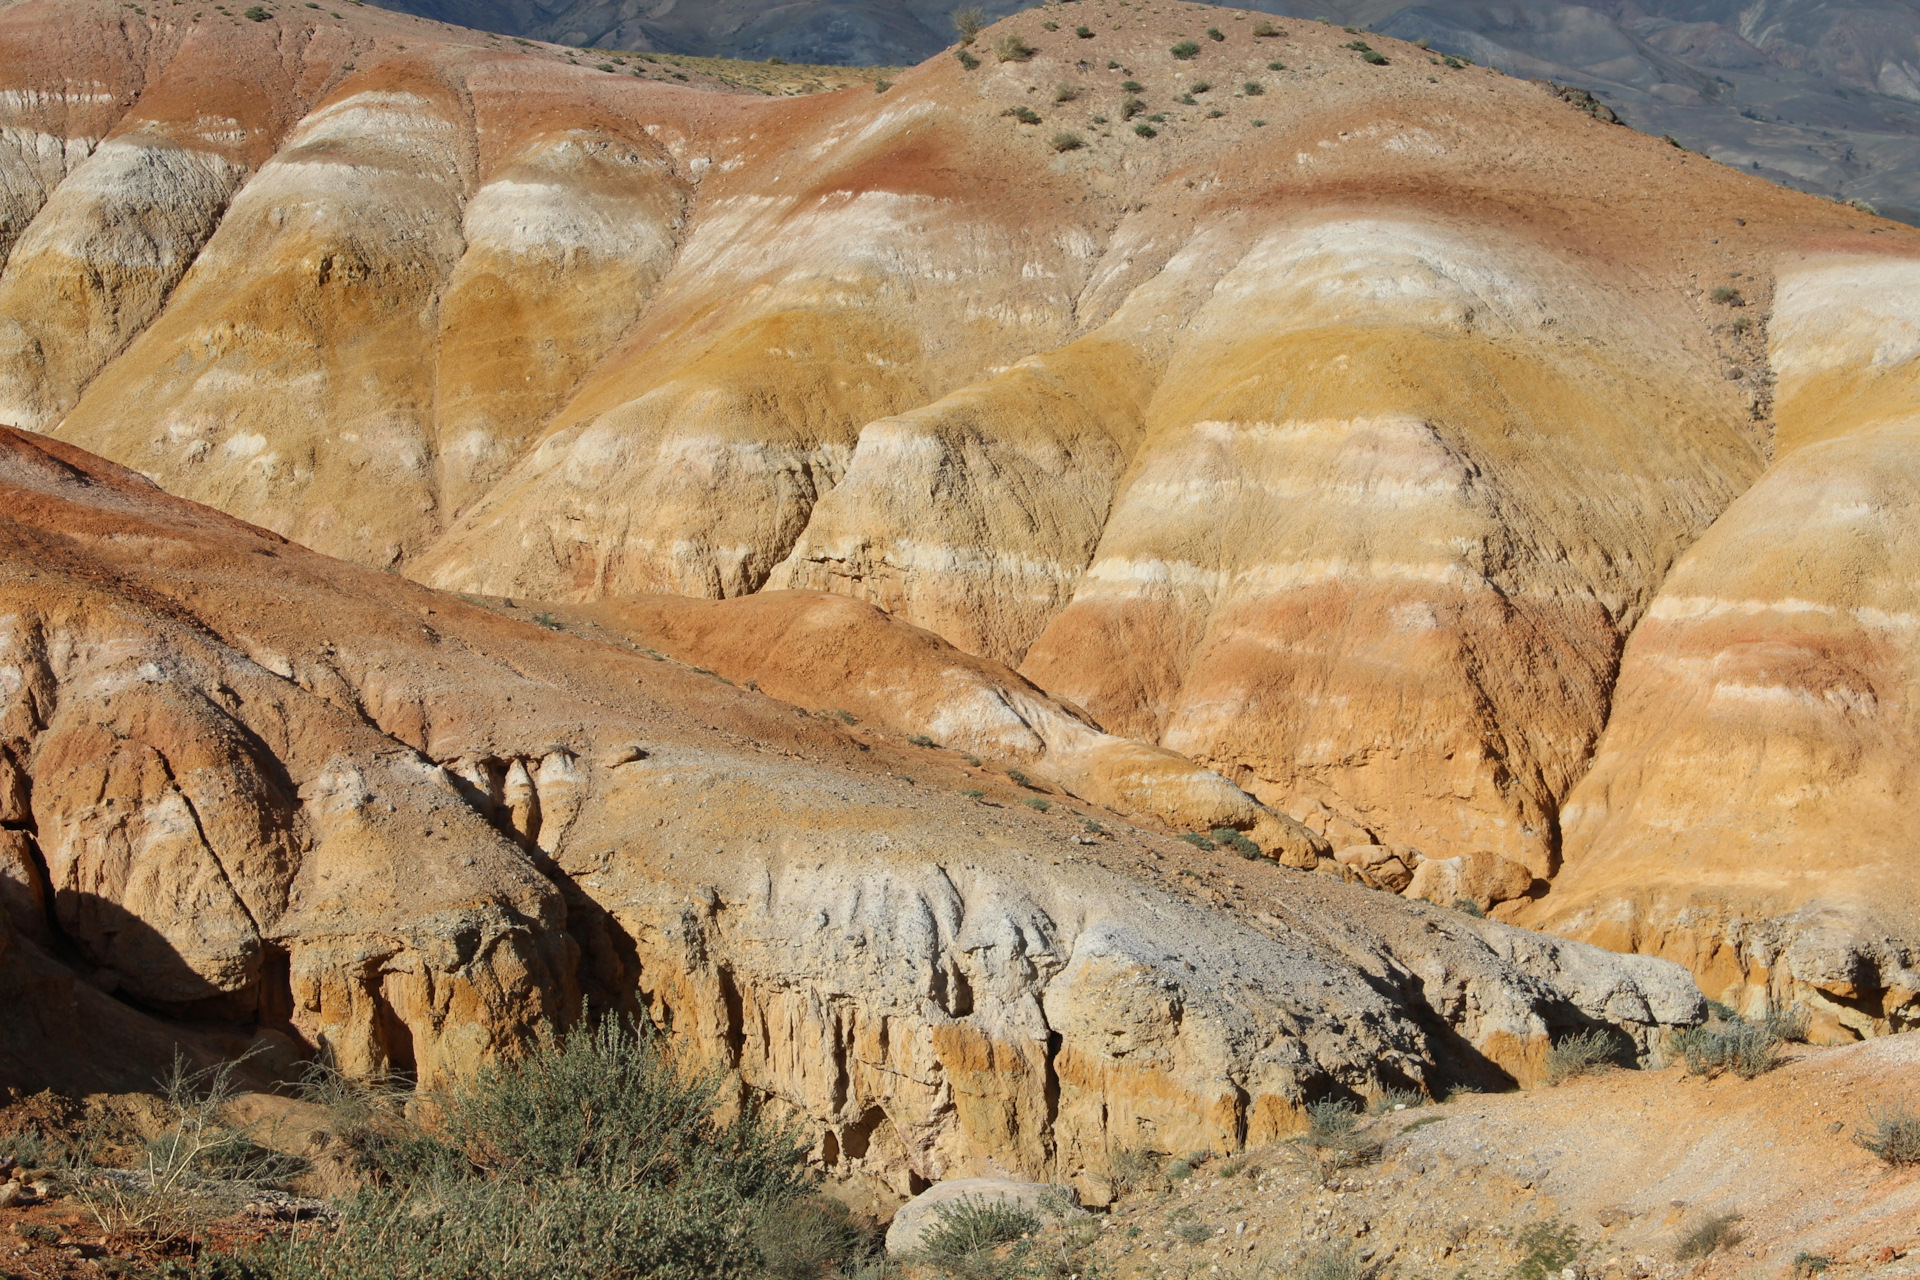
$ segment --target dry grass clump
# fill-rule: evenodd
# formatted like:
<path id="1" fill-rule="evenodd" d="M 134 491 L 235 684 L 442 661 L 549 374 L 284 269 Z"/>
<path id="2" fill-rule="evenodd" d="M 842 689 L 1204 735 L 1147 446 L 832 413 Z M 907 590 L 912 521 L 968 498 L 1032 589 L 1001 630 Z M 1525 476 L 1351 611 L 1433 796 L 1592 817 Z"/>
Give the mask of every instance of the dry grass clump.
<path id="1" fill-rule="evenodd" d="M 1675 1260 L 1683 1262 L 1706 1257 L 1724 1248 L 1730 1248 L 1745 1238 L 1736 1226 L 1741 1220 L 1741 1214 L 1732 1212 L 1709 1215 L 1682 1237 L 1676 1248 Z"/>
<path id="2" fill-rule="evenodd" d="M 1870 1130 L 1855 1134 L 1855 1142 L 1888 1164 L 1903 1167 L 1920 1165 L 1920 1116 L 1904 1103 L 1869 1113 Z"/>
<path id="3" fill-rule="evenodd" d="M 301 1231 L 241 1248 L 237 1254 L 203 1253 L 183 1276 L 200 1280 L 360 1280 L 465 1280 L 473 1276 L 520 1275 L 572 1280 L 638 1275 L 666 1280 L 797 1280 L 826 1274 L 857 1256 L 865 1242 L 843 1213 L 813 1197 L 797 1132 L 766 1119 L 755 1105 L 729 1106 L 735 1096 L 718 1073 L 687 1071 L 659 1051 L 652 1039 L 610 1020 L 597 1029 L 543 1040 L 521 1061 L 492 1063 L 433 1098 L 438 1121 L 431 1129 L 409 1120 L 379 1096 L 356 1097 L 351 1086 L 328 1084 L 337 1136 L 360 1150 L 367 1175 L 363 1190 L 343 1201 L 336 1229 Z"/>

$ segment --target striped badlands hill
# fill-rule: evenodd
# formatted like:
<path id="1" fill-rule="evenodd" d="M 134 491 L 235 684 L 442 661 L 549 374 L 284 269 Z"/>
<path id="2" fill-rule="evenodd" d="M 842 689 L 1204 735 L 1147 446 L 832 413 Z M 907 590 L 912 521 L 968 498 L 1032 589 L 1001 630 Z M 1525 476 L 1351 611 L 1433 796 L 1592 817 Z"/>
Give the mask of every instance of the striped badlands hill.
<path id="1" fill-rule="evenodd" d="M 582 605 L 658 592 L 713 599 L 790 588 L 850 595 L 1023 678 L 1106 733 L 1184 755 L 1315 830 L 1353 875 L 1431 897 L 1475 896 L 1530 924 L 1683 959 L 1727 1000 L 1812 1002 L 1829 1034 L 1873 1034 L 1920 1014 L 1920 825 L 1920 570 L 1915 569 L 1919 233 L 1753 180 L 1660 141 L 1602 124 L 1539 87 L 1328 27 L 1183 4 L 1082 1 L 1013 17 L 886 87 L 779 100 L 705 91 L 393 15 L 287 6 L 255 23 L 188 6 L 35 1 L 0 11 L 5 270 L 0 275 L 0 413 L 312 547 L 448 590 Z"/>

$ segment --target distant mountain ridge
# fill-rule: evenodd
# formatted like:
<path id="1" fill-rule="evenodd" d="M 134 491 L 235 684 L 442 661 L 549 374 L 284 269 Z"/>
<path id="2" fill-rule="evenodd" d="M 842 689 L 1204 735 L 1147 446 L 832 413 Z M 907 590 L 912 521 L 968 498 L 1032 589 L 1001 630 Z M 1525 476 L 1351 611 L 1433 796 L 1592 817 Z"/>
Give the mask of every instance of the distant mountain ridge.
<path id="1" fill-rule="evenodd" d="M 1729 0 L 1616 0 L 1586 5 L 1549 0 L 1443 0 L 1439 3 L 1398 3 L 1394 0 L 1249 0 L 1248 7 L 1298 19 L 1320 17 L 1409 40 L 1417 39 L 1519 76 L 1548 79 L 1592 90 L 1634 128 L 1670 137 L 1729 164 L 1793 187 L 1841 199 L 1863 199 L 1887 216 L 1920 223 L 1920 7 L 1908 0 L 1762 0 L 1742 5 Z M 951 0 L 707 0 L 388 0 L 390 8 L 451 23 L 572 45 L 816 63 L 905 65 L 920 61 L 952 43 Z M 1030 6 L 1002 1 L 979 6 L 994 19 Z"/>

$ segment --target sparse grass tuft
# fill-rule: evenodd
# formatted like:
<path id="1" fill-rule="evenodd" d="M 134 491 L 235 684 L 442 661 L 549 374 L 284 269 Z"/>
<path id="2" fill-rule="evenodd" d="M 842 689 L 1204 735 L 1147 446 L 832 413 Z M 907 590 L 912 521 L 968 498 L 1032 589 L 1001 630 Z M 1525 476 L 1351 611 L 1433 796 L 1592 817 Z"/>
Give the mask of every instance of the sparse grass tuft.
<path id="1" fill-rule="evenodd" d="M 908 737 L 909 744 L 919 747 L 932 747 L 936 745 L 930 736 L 922 734 L 913 734 Z"/>
<path id="2" fill-rule="evenodd" d="M 1710 1215 L 1692 1230 L 1683 1236 L 1676 1247 L 1675 1259 L 1682 1262 L 1707 1257 L 1724 1248 L 1729 1248 L 1745 1238 L 1735 1225 L 1741 1221 L 1741 1215 L 1733 1212 Z"/>
<path id="3" fill-rule="evenodd" d="M 1740 290 L 1728 285 L 1722 285 L 1713 287 L 1708 297 L 1716 304 L 1734 307 L 1745 306 L 1745 300 Z"/>
<path id="4" fill-rule="evenodd" d="M 1463 914 L 1476 918 L 1485 918 L 1485 911 L 1476 901 L 1466 898 L 1457 898 L 1452 904 L 1453 909 Z"/>
<path id="5" fill-rule="evenodd" d="M 1019 786 L 1029 788 L 1033 785 L 1029 777 L 1021 771 L 1016 769 L 1009 769 L 1006 775 L 1010 781 Z"/>
<path id="6" fill-rule="evenodd" d="M 1028 796 L 1023 798 L 1023 803 L 1038 812 L 1045 813 L 1052 807 L 1052 801 L 1039 796 Z"/>
<path id="7" fill-rule="evenodd" d="M 1801 1250 L 1793 1260 L 1791 1274 L 1794 1280 L 1809 1280 L 1831 1268 L 1834 1264 L 1832 1258 L 1824 1255 L 1814 1255 Z"/>
<path id="8" fill-rule="evenodd" d="M 1196 42 L 1189 40 L 1183 40 L 1171 46 L 1170 52 L 1174 58 L 1181 60 L 1190 60 L 1197 56 L 1200 51 L 1200 47 Z"/>
<path id="9" fill-rule="evenodd" d="M 1206 32 L 1207 36 L 1212 40 L 1218 42 L 1226 40 L 1226 36 L 1218 28 L 1209 27 Z"/>
<path id="10" fill-rule="evenodd" d="M 1247 96 L 1261 96 L 1264 92 L 1264 87 L 1260 82 L 1254 81 L 1248 81 L 1243 84 L 1243 93 Z"/>
<path id="11" fill-rule="evenodd" d="M 1178 839 L 1202 849 L 1211 850 L 1215 847 L 1213 841 L 1206 836 L 1199 833 L 1188 832 L 1179 834 Z"/>
<path id="12" fill-rule="evenodd" d="M 1545 1280 L 1560 1273 L 1576 1261 L 1582 1249 L 1582 1241 L 1574 1227 L 1553 1218 L 1530 1224 L 1515 1236 L 1515 1246 L 1522 1251 L 1522 1259 L 1512 1273 L 1514 1280 Z"/>
<path id="13" fill-rule="evenodd" d="M 1398 1109 L 1409 1109 L 1416 1108 L 1424 1104 L 1426 1100 L 1425 1096 L 1418 1092 L 1410 1090 L 1387 1089 L 1369 1102 L 1368 1111 L 1370 1115 L 1384 1115 L 1393 1113 Z"/>
<path id="14" fill-rule="evenodd" d="M 1122 1148 L 1107 1155 L 1104 1172 L 1106 1180 L 1116 1194 L 1136 1193 L 1163 1186 L 1164 1179 L 1159 1161 L 1153 1153 L 1141 1148 Z"/>
<path id="15" fill-rule="evenodd" d="M 1871 1131 L 1856 1133 L 1855 1142 L 1888 1164 L 1902 1167 L 1920 1165 L 1920 1115 L 1903 1103 L 1885 1109 L 1869 1112 Z"/>
<path id="16" fill-rule="evenodd" d="M 1378 1273 L 1378 1268 L 1363 1261 L 1351 1247 L 1343 1243 L 1329 1242 L 1313 1246 L 1303 1257 L 1292 1275 L 1299 1280 L 1372 1280 Z"/>
<path id="17" fill-rule="evenodd" d="M 1016 105 L 1005 110 L 1001 114 L 1006 117 L 1011 117 L 1024 124 L 1034 125 L 1041 122 L 1041 117 L 1030 108 L 1024 105 Z"/>
<path id="18" fill-rule="evenodd" d="M 1079 149 L 1084 146 L 1084 141 L 1078 134 L 1068 131 L 1063 131 L 1053 135 L 1050 144 L 1055 151 L 1062 153 Z"/>
<path id="19" fill-rule="evenodd" d="M 1077 86 L 1066 83 L 1062 83 L 1055 86 L 1053 94 L 1053 101 L 1058 104 L 1074 101 L 1080 96 L 1080 90 Z"/>
<path id="20" fill-rule="evenodd" d="M 1265 20 L 1255 23 L 1251 33 L 1255 38 L 1269 38 L 1283 36 L 1284 32 Z"/>
<path id="21" fill-rule="evenodd" d="M 1175 1235 L 1183 1242 L 1189 1244 L 1199 1244 L 1211 1239 L 1214 1233 L 1212 1228 L 1198 1221 L 1183 1221 L 1175 1229 Z"/>

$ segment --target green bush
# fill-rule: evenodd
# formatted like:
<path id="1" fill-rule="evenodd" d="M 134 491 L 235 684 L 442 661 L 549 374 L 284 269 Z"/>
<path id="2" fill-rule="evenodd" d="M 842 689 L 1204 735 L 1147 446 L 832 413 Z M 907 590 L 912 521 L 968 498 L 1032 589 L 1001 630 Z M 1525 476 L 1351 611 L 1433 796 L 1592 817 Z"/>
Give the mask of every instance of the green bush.
<path id="1" fill-rule="evenodd" d="M 1252 29 L 1252 35 L 1257 38 L 1269 38 L 1283 36 L 1284 32 L 1265 20 L 1256 23 Z"/>
<path id="2" fill-rule="evenodd" d="M 1200 47 L 1196 42 L 1189 40 L 1183 40 L 1171 46 L 1170 51 L 1173 57 L 1180 60 L 1192 60 L 1200 51 Z"/>
<path id="3" fill-rule="evenodd" d="M 1181 833 L 1178 839 L 1202 849 L 1211 850 L 1215 847 L 1213 841 L 1206 836 L 1198 833 L 1189 832 Z"/>
<path id="4" fill-rule="evenodd" d="M 765 1274 L 768 1240 L 787 1250 L 806 1214 L 816 1214 L 806 1247 L 819 1253 L 850 1237 L 832 1225 L 833 1210 L 803 1205 L 809 1186 L 799 1137 L 747 1104 L 726 1121 L 715 1118 L 731 1095 L 719 1073 L 685 1071 L 661 1056 L 652 1040 L 610 1020 L 595 1030 L 542 1039 L 522 1061 L 486 1065 L 436 1098 L 440 1124 L 374 1150 L 402 1157 L 381 1160 L 374 1186 L 345 1202 L 336 1231 L 288 1236 L 243 1247 L 237 1255 L 203 1254 L 188 1274 L 198 1280 L 443 1280 L 522 1275 L 564 1280 L 745 1280 Z"/>
<path id="5" fill-rule="evenodd" d="M 954 11 L 951 16 L 954 27 L 964 44 L 971 44 L 988 22 L 982 10 L 974 6 L 968 6 Z"/>
<path id="6" fill-rule="evenodd" d="M 1053 100 L 1056 104 L 1060 104 L 1076 100 L 1080 95 L 1079 87 L 1066 83 L 1056 85 L 1053 95 Z"/>
<path id="7" fill-rule="evenodd" d="M 1206 31 L 1207 36 L 1212 40 L 1218 42 L 1226 40 L 1226 36 L 1218 28 L 1209 27 Z"/>
<path id="8" fill-rule="evenodd" d="M 1136 97 L 1129 96 L 1123 99 L 1121 105 L 1121 117 L 1123 121 L 1131 119 L 1145 110 L 1145 103 Z"/>
<path id="9" fill-rule="evenodd" d="M 1136 94 L 1144 92 L 1144 86 L 1138 82 L 1131 79 L 1122 82 L 1120 87 L 1126 92 L 1132 94 Z"/>
<path id="10" fill-rule="evenodd" d="M 1199 94 L 1208 92 L 1212 88 L 1211 83 L 1205 80 L 1195 80 L 1189 87 L 1189 93 L 1194 94 Z"/>
<path id="11" fill-rule="evenodd" d="M 1062 153 L 1079 149 L 1084 146 L 1084 140 L 1076 133 L 1069 131 L 1063 131 L 1053 135 L 1050 144 L 1055 151 Z"/>
<path id="12" fill-rule="evenodd" d="M 1805 1043 L 1811 1031 L 1811 1012 L 1804 1007 L 1796 1004 L 1785 1008 L 1771 1008 L 1764 1017 L 1762 1025 L 1781 1042 Z"/>
<path id="13" fill-rule="evenodd" d="M 1277 60 L 1267 63 L 1267 69 L 1271 71 L 1282 71 L 1286 70 L 1285 64 Z"/>
<path id="14" fill-rule="evenodd" d="M 1200 1244 L 1212 1238 L 1214 1233 L 1212 1228 L 1201 1222 L 1191 1220 L 1180 1223 L 1175 1229 L 1175 1235 L 1183 1242 L 1189 1244 Z"/>
<path id="15" fill-rule="evenodd" d="M 1523 1229 L 1515 1238 L 1516 1247 L 1522 1251 L 1522 1257 L 1512 1273 L 1515 1280 L 1544 1280 L 1557 1275 L 1577 1260 L 1582 1249 L 1582 1242 L 1575 1228 L 1554 1218 L 1534 1223 Z"/>
<path id="16" fill-rule="evenodd" d="M 1045 798 L 1037 796 L 1023 797 L 1023 802 L 1030 808 L 1042 813 L 1047 812 L 1051 807 L 1051 801 Z"/>
<path id="17" fill-rule="evenodd" d="M 1246 81 L 1243 86 L 1243 91 L 1246 96 L 1258 96 L 1264 94 L 1264 88 L 1259 82 L 1253 81 Z"/>
<path id="18" fill-rule="evenodd" d="M 932 747 L 936 744 L 929 736 L 922 734 L 915 734 L 909 736 L 908 740 L 910 744 L 919 747 Z"/>
<path id="19" fill-rule="evenodd" d="M 1707 1075 L 1730 1070 L 1743 1079 L 1753 1079 L 1781 1065 L 1780 1038 L 1763 1024 L 1750 1023 L 1735 1016 L 1724 1018 L 1717 1016 L 1707 1024 L 1681 1032 L 1671 1042 L 1673 1051 L 1683 1058 L 1691 1075 Z"/>
<path id="20" fill-rule="evenodd" d="M 1856 1133 L 1856 1143 L 1887 1163 L 1896 1166 L 1920 1165 L 1920 1116 L 1904 1103 L 1868 1114 L 1871 1131 Z"/>
<path id="21" fill-rule="evenodd" d="M 956 50 L 956 57 L 966 70 L 970 71 L 978 68 L 981 64 L 980 59 L 964 48 Z"/>
<path id="22" fill-rule="evenodd" d="M 1078 38 L 1087 39 L 1093 38 L 1095 34 L 1089 27 L 1083 25 L 1075 28 L 1074 33 Z"/>
<path id="23" fill-rule="evenodd" d="M 1710 299 L 1717 304 L 1736 307 L 1744 305 L 1744 299 L 1740 290 L 1731 286 L 1722 285 L 1714 287 L 1710 292 Z"/>
<path id="24" fill-rule="evenodd" d="M 1002 111 L 1001 115 L 1014 118 L 1021 123 L 1030 125 L 1041 123 L 1041 117 L 1030 108 L 1024 105 L 1018 105 Z"/>
<path id="25" fill-rule="evenodd" d="M 922 1252 L 936 1260 L 960 1260 L 1039 1231 L 1042 1224 L 1038 1214 L 1000 1199 L 990 1201 L 979 1195 L 961 1197 L 938 1206 L 934 1210 L 935 1223 L 922 1239 Z"/>
<path id="26" fill-rule="evenodd" d="M 1006 776 L 1017 785 L 1023 787 L 1031 787 L 1032 784 L 1028 776 L 1018 769 L 1009 769 Z"/>
<path id="27" fill-rule="evenodd" d="M 1556 1086 L 1589 1073 L 1599 1066 L 1613 1064 L 1617 1058 L 1618 1046 L 1614 1037 L 1604 1030 L 1596 1028 L 1564 1037 L 1549 1048 L 1545 1068 L 1545 1080 L 1548 1085 Z"/>
<path id="28" fill-rule="evenodd" d="M 255 22 L 263 22 L 269 20 L 272 15 L 268 10 L 261 6 L 256 5 L 250 7 L 243 12 L 243 16 Z"/>
<path id="29" fill-rule="evenodd" d="M 1372 65 L 1382 66 L 1389 65 L 1389 60 L 1383 55 L 1375 51 L 1370 50 L 1361 54 L 1362 61 Z"/>
<path id="30" fill-rule="evenodd" d="M 1686 1261 L 1707 1257 L 1721 1249 L 1731 1247 L 1745 1238 L 1735 1225 L 1742 1220 L 1738 1213 L 1728 1212 L 1708 1216 L 1697 1226 L 1681 1238 L 1675 1250 L 1676 1261 Z"/>
<path id="31" fill-rule="evenodd" d="M 1240 831 L 1225 827 L 1214 829 L 1211 833 L 1211 839 L 1215 847 L 1232 851 L 1249 860 L 1257 859 L 1262 856 L 1259 846 Z"/>

